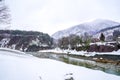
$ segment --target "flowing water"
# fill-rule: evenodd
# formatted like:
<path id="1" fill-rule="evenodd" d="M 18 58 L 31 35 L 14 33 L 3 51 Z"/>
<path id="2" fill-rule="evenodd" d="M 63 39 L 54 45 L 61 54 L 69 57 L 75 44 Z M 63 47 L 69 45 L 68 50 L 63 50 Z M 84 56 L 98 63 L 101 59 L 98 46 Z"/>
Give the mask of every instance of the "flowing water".
<path id="1" fill-rule="evenodd" d="M 67 56 L 69 55 L 61 54 L 47 53 L 34 52 L 30 52 L 27 54 L 31 54 L 37 57 L 42 58 L 48 58 L 61 61 L 66 63 L 75 65 L 84 67 L 96 70 L 100 70 L 110 74 L 112 74 L 120 76 L 120 66 L 114 64 L 108 63 L 103 63 L 87 60 L 74 58 L 72 57 Z"/>

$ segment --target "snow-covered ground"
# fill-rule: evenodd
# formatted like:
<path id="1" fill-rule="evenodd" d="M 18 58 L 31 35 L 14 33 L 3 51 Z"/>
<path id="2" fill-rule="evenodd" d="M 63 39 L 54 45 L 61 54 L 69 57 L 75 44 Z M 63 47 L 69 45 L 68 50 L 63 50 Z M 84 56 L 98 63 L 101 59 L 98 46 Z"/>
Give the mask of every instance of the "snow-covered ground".
<path id="1" fill-rule="evenodd" d="M 75 80 L 120 80 L 120 76 L 118 76 L 110 74 L 105 73 L 101 71 L 88 69 L 86 68 L 72 65 L 57 61 L 48 59 L 41 58 L 37 58 L 32 56 L 21 54 L 20 55 L 20 51 L 18 55 L 17 51 L 14 51 L 14 54 L 12 49 L 12 51 L 9 50 L 7 51 L 0 50 L 0 80 L 68 80 L 68 78 L 73 78 Z"/>

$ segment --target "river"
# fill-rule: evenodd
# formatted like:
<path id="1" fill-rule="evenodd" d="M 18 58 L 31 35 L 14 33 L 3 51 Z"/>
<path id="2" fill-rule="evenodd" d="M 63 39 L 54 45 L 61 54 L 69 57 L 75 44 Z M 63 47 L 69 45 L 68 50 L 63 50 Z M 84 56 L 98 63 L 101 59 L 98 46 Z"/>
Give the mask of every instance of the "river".
<path id="1" fill-rule="evenodd" d="M 74 58 L 64 54 L 60 54 L 50 53 L 46 52 L 48 53 L 42 52 L 44 53 L 40 52 L 27 52 L 27 54 L 30 54 L 37 57 L 42 58 L 47 58 L 57 60 L 70 64 L 84 67 L 96 70 L 100 70 L 110 74 L 112 74 L 120 76 L 120 66 L 114 64 L 108 63 L 102 63 L 89 60 Z"/>

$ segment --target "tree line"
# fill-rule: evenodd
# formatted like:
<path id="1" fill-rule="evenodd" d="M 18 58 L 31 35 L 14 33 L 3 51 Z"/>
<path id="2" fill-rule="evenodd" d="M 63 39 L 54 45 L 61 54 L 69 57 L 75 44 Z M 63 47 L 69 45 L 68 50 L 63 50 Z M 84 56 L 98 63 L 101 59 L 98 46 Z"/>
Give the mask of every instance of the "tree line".
<path id="1" fill-rule="evenodd" d="M 79 35 L 72 34 L 69 36 L 63 37 L 58 40 L 57 45 L 59 48 L 64 49 L 70 49 L 83 50 L 87 50 L 90 46 L 91 41 L 92 43 L 92 36 L 89 36 L 86 32 L 84 36 L 77 36 Z M 103 33 L 102 32 L 99 38 L 100 41 L 104 42 L 105 41 L 105 37 Z"/>
<path id="2" fill-rule="evenodd" d="M 81 47 L 83 50 L 86 50 L 88 47 L 89 46 L 90 40 L 89 38 L 86 38 L 86 40 L 84 40 L 85 39 L 85 37 L 82 36 L 78 36 L 78 35 L 71 34 L 70 36 L 67 36 L 67 37 L 62 37 L 61 39 L 58 40 L 58 44 L 56 45 L 62 49 L 76 49 L 77 47 Z M 82 46 L 82 47 L 81 46 Z"/>

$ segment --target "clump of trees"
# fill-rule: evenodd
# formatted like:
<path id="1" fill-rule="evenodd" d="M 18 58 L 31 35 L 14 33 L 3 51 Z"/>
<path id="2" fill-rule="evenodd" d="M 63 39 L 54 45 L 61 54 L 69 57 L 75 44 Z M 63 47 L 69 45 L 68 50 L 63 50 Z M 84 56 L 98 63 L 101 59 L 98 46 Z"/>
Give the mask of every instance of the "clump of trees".
<path id="1" fill-rule="evenodd" d="M 67 49 L 70 48 L 68 49 L 74 48 L 80 43 L 82 42 L 81 38 L 78 36 L 73 34 L 71 35 L 66 37 L 62 37 L 62 38 L 58 40 L 58 46 L 63 49 Z"/>
<path id="2" fill-rule="evenodd" d="M 62 38 L 58 40 L 58 47 L 60 47 L 62 49 L 75 49 L 79 51 L 80 50 L 87 50 L 89 47 L 89 45 L 91 41 L 88 37 L 84 36 L 79 36 L 74 34 L 70 34 L 72 35 L 66 37 L 62 37 Z"/>

